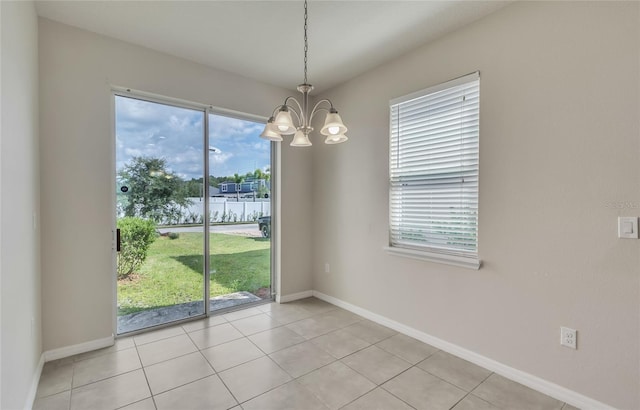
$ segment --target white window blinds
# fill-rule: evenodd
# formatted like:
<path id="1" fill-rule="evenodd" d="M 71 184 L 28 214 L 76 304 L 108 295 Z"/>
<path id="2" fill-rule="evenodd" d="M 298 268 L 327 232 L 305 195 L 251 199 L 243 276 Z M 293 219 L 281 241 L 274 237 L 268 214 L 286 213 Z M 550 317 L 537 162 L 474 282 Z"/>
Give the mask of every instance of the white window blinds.
<path id="1" fill-rule="evenodd" d="M 479 73 L 475 73 L 395 100 L 390 101 L 390 246 L 450 255 L 477 260 L 478 183 L 479 147 Z"/>

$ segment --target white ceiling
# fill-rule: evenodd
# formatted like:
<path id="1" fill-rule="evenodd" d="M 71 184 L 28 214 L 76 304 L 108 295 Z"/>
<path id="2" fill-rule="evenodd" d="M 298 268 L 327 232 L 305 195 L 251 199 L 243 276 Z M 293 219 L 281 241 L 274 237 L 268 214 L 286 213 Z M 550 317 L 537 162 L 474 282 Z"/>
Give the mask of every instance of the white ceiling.
<path id="1" fill-rule="evenodd" d="M 36 6 L 39 16 L 163 52 L 271 84 L 292 89 L 303 80 L 303 1 L 148 1 L 38 1 Z M 511 1 L 324 1 L 314 0 L 309 3 L 309 44 L 308 79 L 318 92 L 333 87 L 418 46 L 494 12 Z"/>

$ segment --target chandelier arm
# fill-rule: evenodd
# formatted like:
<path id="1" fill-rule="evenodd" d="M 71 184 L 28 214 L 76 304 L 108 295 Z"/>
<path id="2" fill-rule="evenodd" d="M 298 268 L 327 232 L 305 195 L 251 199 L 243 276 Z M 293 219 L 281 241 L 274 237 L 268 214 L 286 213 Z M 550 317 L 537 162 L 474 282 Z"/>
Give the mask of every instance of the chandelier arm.
<path id="1" fill-rule="evenodd" d="M 285 105 L 278 105 L 280 106 L 276 106 L 273 111 L 271 117 L 275 118 L 275 115 L 276 117 L 278 110 L 279 112 L 281 108 L 287 106 Z"/>
<path id="2" fill-rule="evenodd" d="M 330 109 L 334 108 L 330 100 L 326 99 L 322 100 L 318 101 L 312 109 L 309 121 L 311 124 L 311 121 L 316 113 L 320 111 L 325 110 L 330 113 Z M 330 106 L 330 108 L 319 107 L 321 103 L 325 103 L 324 102 L 328 103 Z"/>
<path id="3" fill-rule="evenodd" d="M 297 118 L 300 125 L 303 125 L 303 121 L 302 121 L 304 114 L 302 107 L 295 97 L 291 96 L 285 100 L 285 102 L 284 106 L 288 107 L 293 112 L 294 112 Z M 299 114 L 297 111 L 296 113 L 295 107 L 292 106 L 287 103 L 289 100 L 293 100 L 296 104 L 299 110 Z"/>

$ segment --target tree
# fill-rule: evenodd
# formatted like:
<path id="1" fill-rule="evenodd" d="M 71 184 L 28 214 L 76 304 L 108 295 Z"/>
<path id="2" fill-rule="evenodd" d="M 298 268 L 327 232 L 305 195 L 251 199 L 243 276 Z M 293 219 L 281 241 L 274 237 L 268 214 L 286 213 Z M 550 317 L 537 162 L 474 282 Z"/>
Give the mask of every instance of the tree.
<path id="1" fill-rule="evenodd" d="M 260 169 L 256 169 L 253 173 L 253 178 L 255 178 L 257 180 L 264 179 L 264 172 Z"/>
<path id="2" fill-rule="evenodd" d="M 241 184 L 244 182 L 245 178 L 246 177 L 241 176 L 237 173 L 235 173 L 233 178 L 236 185 L 237 199 L 239 202 L 240 196 Z"/>
<path id="3" fill-rule="evenodd" d="M 203 182 L 203 178 L 201 177 L 197 179 L 193 178 L 189 181 L 184 181 L 185 191 L 185 195 L 188 197 L 202 197 L 204 188 Z"/>
<path id="4" fill-rule="evenodd" d="M 176 174 L 167 170 L 166 160 L 162 158 L 144 157 L 134 157 L 118 172 L 119 184 L 128 188 L 126 194 L 127 200 L 123 208 L 125 216 L 147 218 L 159 223 L 176 219 L 181 212 L 181 208 L 191 205 L 182 179 Z"/>

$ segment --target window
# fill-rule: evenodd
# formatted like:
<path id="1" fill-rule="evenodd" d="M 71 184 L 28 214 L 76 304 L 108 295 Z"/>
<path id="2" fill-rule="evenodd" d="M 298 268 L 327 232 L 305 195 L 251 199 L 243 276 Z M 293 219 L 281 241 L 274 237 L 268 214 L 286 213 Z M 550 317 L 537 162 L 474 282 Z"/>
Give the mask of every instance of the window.
<path id="1" fill-rule="evenodd" d="M 390 245 L 389 250 L 395 253 L 479 269 L 477 250 L 479 138 L 479 72 L 466 76 L 390 101 Z"/>

